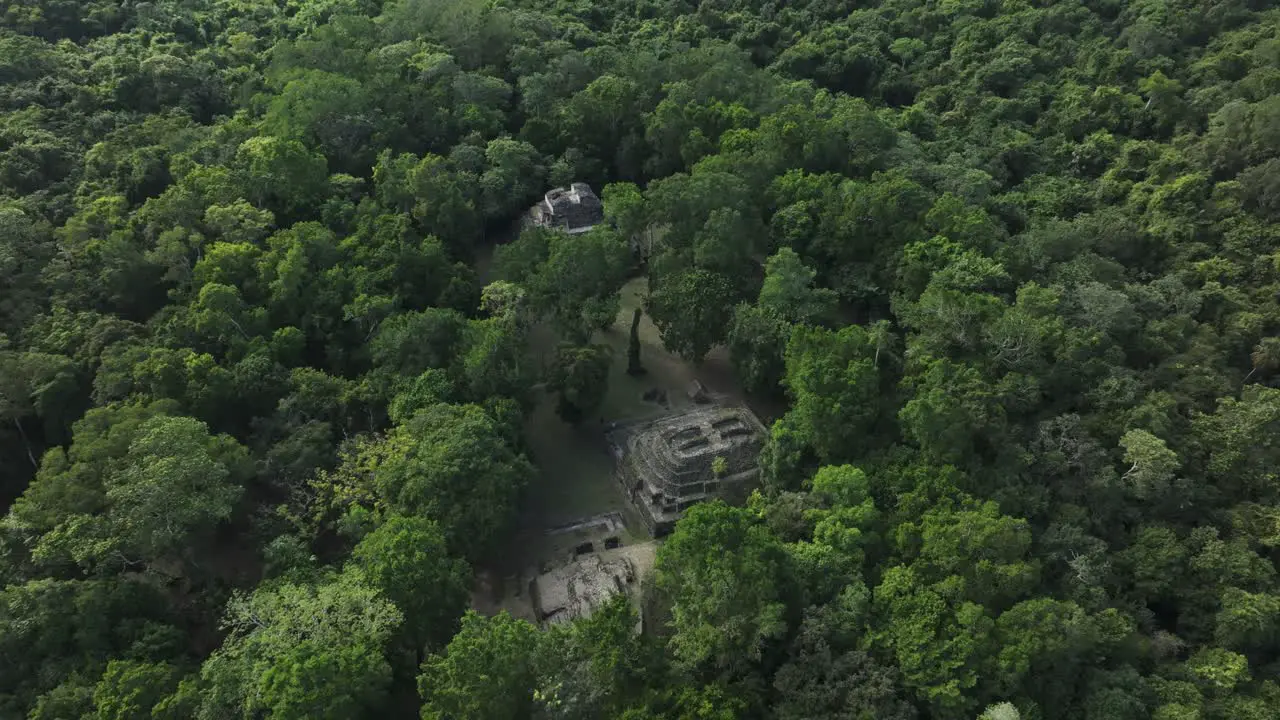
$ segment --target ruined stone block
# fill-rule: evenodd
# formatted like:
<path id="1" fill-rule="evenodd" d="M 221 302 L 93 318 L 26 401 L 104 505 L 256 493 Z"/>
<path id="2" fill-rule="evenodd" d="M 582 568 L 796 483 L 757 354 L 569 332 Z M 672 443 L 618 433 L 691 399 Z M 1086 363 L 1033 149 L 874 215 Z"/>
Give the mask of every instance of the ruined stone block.
<path id="1" fill-rule="evenodd" d="M 537 226 L 560 230 L 572 234 L 585 232 L 604 221 L 603 205 L 590 186 L 584 183 L 574 183 L 566 188 L 557 188 L 547 192 L 543 200 L 532 208 L 529 213 L 529 222 Z"/>
<path id="2" fill-rule="evenodd" d="M 722 496 L 759 476 L 758 456 L 766 435 L 765 428 L 747 408 L 718 406 L 700 408 L 621 429 L 611 439 L 619 458 L 618 477 L 655 537 L 667 533 L 687 508 L 703 500 Z"/>

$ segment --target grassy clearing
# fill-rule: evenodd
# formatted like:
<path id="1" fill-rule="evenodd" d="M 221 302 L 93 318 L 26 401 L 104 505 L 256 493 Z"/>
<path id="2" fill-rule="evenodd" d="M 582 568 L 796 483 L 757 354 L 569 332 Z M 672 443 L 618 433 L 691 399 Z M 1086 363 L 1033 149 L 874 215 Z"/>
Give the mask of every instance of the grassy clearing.
<path id="1" fill-rule="evenodd" d="M 615 464 L 604 434 L 608 424 L 664 415 L 693 405 L 685 390 L 695 378 L 709 390 L 737 403 L 746 400 L 735 380 L 724 348 L 715 349 L 698 368 L 665 350 L 659 331 L 646 314 L 639 328 L 644 376 L 630 376 L 626 371 L 630 327 L 634 309 L 643 305 L 648 280 L 637 277 L 626 284 L 620 294 L 620 309 L 613 325 L 598 334 L 593 341 L 609 345 L 614 351 L 608 391 L 600 413 L 573 427 L 555 413 L 556 397 L 539 389 L 537 406 L 525 424 L 525 438 L 538 473 L 527 491 L 518 530 L 507 551 L 482 577 L 474 601 L 477 610 L 495 613 L 500 607 L 531 620 L 533 611 L 528 599 L 528 583 L 544 565 L 558 565 L 572 559 L 574 546 L 589 540 L 600 545 L 603 538 L 588 530 L 548 536 L 548 530 L 610 512 L 622 513 L 626 529 L 619 534 L 626 551 L 633 547 L 648 553 L 638 566 L 645 575 L 652 563 L 653 547 L 645 526 L 615 480 Z M 533 328 L 529 350 L 535 361 L 545 364 L 560 340 L 548 322 Z M 642 399 L 653 388 L 666 393 L 667 407 Z M 771 415 L 771 408 L 753 408 L 764 417 Z"/>
<path id="2" fill-rule="evenodd" d="M 546 394 L 526 425 L 526 437 L 539 470 L 538 482 L 530 490 L 527 506 L 537 518 L 535 524 L 545 528 L 555 527 L 597 514 L 625 510 L 625 504 L 613 478 L 613 461 L 598 423 L 586 423 L 584 427 L 574 427 L 562 421 L 555 413 L 555 398 Z"/>
<path id="3" fill-rule="evenodd" d="M 600 414 L 572 427 L 555 413 L 556 397 L 541 392 L 538 405 L 526 424 L 526 440 L 540 473 L 528 491 L 519 532 L 506 559 L 512 570 L 538 564 L 549 555 L 561 555 L 565 543 L 572 548 L 572 538 L 547 538 L 545 530 L 604 513 L 621 512 L 628 522 L 624 540 L 628 544 L 647 538 L 645 528 L 614 479 L 614 461 L 604 436 L 606 424 L 666 414 L 692 404 L 684 390 L 695 377 L 711 390 L 741 399 L 723 351 L 714 352 L 699 369 L 666 351 L 652 321 L 645 315 L 640 326 L 641 360 L 648 373 L 637 378 L 626 373 L 626 355 L 633 310 L 642 304 L 648 281 L 641 277 L 628 282 L 621 292 L 619 313 L 613 326 L 599 333 L 594 341 L 609 345 L 614 351 L 609 388 Z M 544 323 L 532 332 L 531 352 L 540 363 L 552 353 L 558 340 L 553 330 Z M 655 388 L 666 393 L 670 408 L 643 399 L 645 392 Z"/>

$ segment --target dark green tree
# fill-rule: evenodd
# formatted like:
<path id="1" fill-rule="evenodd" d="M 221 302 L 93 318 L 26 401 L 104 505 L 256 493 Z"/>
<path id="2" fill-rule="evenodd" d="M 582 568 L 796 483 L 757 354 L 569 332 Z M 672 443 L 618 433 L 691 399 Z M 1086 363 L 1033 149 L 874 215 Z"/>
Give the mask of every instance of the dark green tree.
<path id="1" fill-rule="evenodd" d="M 700 362 L 711 348 L 724 340 L 736 295 L 730 282 L 723 276 L 704 270 L 690 270 L 671 277 L 661 279 L 649 297 L 647 305 L 648 312 L 661 332 L 664 345 L 670 350 L 693 362 Z"/>
<path id="2" fill-rule="evenodd" d="M 525 621 L 513 618 L 505 612 L 489 619 L 469 610 L 463 618 L 460 630 L 443 652 L 429 657 L 423 664 L 418 686 L 423 702 L 421 712 L 422 720 L 443 720 L 456 717 L 489 719 L 529 717 L 533 707 L 536 681 L 537 628 Z"/>
<path id="3" fill-rule="evenodd" d="M 376 588 L 402 612 L 404 621 L 398 635 L 415 654 L 415 666 L 421 662 L 424 651 L 443 647 L 454 632 L 467 602 L 470 573 L 465 563 L 448 555 L 443 535 L 434 523 L 427 519 L 394 515 L 386 519 L 355 546 L 350 563 L 370 585 Z"/>
<path id="4" fill-rule="evenodd" d="M 608 388 L 608 379 L 613 360 L 612 349 L 606 345 L 591 345 L 580 347 L 564 344 L 557 351 L 548 375 L 548 389 L 559 394 L 557 413 L 566 421 L 576 423 L 596 414 L 602 404 Z"/>
<path id="5" fill-rule="evenodd" d="M 790 570 L 784 548 L 768 529 L 744 510 L 716 502 L 692 507 L 660 550 L 656 571 L 658 587 L 670 598 L 674 631 L 669 644 L 676 663 L 691 670 L 709 670 L 728 673 L 742 673 L 761 660 L 786 635 L 788 614 L 787 595 Z"/>

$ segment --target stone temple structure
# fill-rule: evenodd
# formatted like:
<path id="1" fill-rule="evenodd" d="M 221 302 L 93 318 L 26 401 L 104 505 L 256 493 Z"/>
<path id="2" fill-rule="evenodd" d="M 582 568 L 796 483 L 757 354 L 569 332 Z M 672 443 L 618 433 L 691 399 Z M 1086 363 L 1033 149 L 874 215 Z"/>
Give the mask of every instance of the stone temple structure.
<path id="1" fill-rule="evenodd" d="M 530 221 L 532 225 L 556 229 L 572 234 L 586 232 L 604 221 L 603 204 L 589 186 L 584 183 L 573 183 L 567 188 L 556 188 L 546 193 L 543 200 L 530 210 Z"/>
<path id="2" fill-rule="evenodd" d="M 696 503 L 716 497 L 731 497 L 759 476 L 758 456 L 766 435 L 765 428 L 755 416 L 746 408 L 712 405 L 621 429 L 613 435 L 615 453 L 619 461 L 618 477 L 654 535 L 659 536 L 669 533 L 684 510 Z"/>

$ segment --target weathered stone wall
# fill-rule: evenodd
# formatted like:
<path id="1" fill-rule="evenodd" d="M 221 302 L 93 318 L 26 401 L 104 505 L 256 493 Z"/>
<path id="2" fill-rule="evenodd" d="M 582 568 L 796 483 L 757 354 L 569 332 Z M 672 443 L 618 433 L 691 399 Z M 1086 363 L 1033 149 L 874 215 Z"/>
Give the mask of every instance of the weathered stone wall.
<path id="1" fill-rule="evenodd" d="M 586 183 L 575 183 L 567 188 L 556 188 L 546 193 L 542 202 L 531 210 L 530 217 L 535 224 L 571 231 L 589 228 L 604 221 L 603 204 Z"/>
<path id="2" fill-rule="evenodd" d="M 712 406 L 652 421 L 626 430 L 614 440 L 622 454 L 618 477 L 631 498 L 641 510 L 651 530 L 658 534 L 668 531 L 682 512 L 693 504 L 714 497 L 723 496 L 730 487 L 753 481 L 759 476 L 758 457 L 766 435 L 763 426 L 747 409 L 738 407 Z M 716 472 L 717 457 L 724 460 L 720 474 Z"/>
<path id="3" fill-rule="evenodd" d="M 590 615 L 615 595 L 626 593 L 637 578 L 636 568 L 630 559 L 624 556 L 615 556 L 607 558 L 592 554 L 536 578 L 531 585 L 534 607 L 540 621 L 547 624 L 559 624 Z"/>

